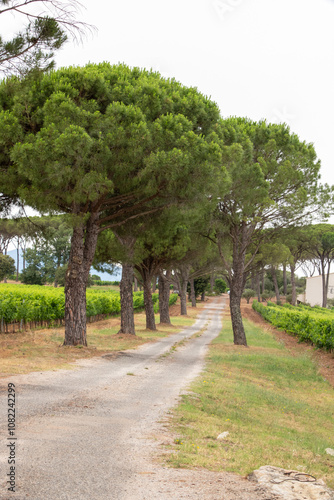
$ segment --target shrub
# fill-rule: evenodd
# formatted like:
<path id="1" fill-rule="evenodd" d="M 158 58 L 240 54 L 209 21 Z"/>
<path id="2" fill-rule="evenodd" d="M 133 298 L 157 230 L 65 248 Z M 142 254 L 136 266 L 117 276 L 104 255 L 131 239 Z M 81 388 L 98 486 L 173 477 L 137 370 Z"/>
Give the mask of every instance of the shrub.
<path id="1" fill-rule="evenodd" d="M 227 285 L 225 281 L 223 279 L 219 278 L 218 277 L 215 281 L 214 288 L 214 292 L 217 294 L 225 293 L 227 289 Z"/>
<path id="2" fill-rule="evenodd" d="M 47 282 L 45 277 L 37 267 L 33 265 L 29 265 L 21 274 L 21 282 L 27 285 L 43 285 Z"/>
<path id="3" fill-rule="evenodd" d="M 247 302 L 248 305 L 249 303 L 251 298 L 256 296 L 256 292 L 254 290 L 250 289 L 245 289 L 242 295 L 243 298 L 246 298 Z"/>
<path id="4" fill-rule="evenodd" d="M 275 295 L 273 291 L 266 290 L 261 294 L 261 298 L 266 301 L 271 300 L 274 296 Z"/>
<path id="5" fill-rule="evenodd" d="M 4 278 L 9 276 L 15 273 L 16 268 L 14 259 L 8 255 L 4 255 L 0 253 L 0 280 L 3 280 Z"/>
<path id="6" fill-rule="evenodd" d="M 260 313 L 264 318 L 275 326 L 297 336 L 300 341 L 306 341 L 310 342 L 317 347 L 332 351 L 334 348 L 334 314 L 330 311 L 320 308 L 313 308 L 302 306 L 293 306 L 288 304 L 284 306 L 273 305 L 269 303 L 266 306 L 256 301 L 253 301 L 253 309 Z"/>

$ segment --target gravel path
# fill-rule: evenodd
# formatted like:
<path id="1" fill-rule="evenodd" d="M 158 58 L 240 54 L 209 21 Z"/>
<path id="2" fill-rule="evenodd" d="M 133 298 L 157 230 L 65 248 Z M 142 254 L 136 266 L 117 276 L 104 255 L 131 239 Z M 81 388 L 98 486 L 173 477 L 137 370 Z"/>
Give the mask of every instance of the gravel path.
<path id="1" fill-rule="evenodd" d="M 244 479 L 232 474 L 164 468 L 153 459 L 161 451 L 160 444 L 171 439 L 161 421 L 169 408 L 175 405 L 180 393 L 201 370 L 207 346 L 218 334 L 221 328 L 221 313 L 224 299 L 218 298 L 204 309 L 195 324 L 179 333 L 155 343 L 121 353 L 116 359 L 108 355 L 80 362 L 75 370 L 38 373 L 2 379 L 0 383 L 0 427 L 2 435 L 0 453 L 0 499 L 27 500 L 179 500 L 183 499 L 220 500 L 270 500 L 269 496 Z M 7 440 L 7 382 L 15 382 L 17 394 L 17 473 L 15 494 L 7 491 L 6 475 L 9 471 Z M 202 329 L 206 330 L 201 336 L 189 338 Z M 174 343 L 183 341 L 176 350 L 172 349 Z"/>

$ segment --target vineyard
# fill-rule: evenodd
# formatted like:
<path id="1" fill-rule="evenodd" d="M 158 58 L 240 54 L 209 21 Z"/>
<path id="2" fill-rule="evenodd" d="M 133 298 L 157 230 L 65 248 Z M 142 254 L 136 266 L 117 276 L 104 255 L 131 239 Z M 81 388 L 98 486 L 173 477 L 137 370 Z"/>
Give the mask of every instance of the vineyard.
<path id="1" fill-rule="evenodd" d="M 252 306 L 254 310 L 260 313 L 262 317 L 274 326 L 284 330 L 289 333 L 296 335 L 300 341 L 304 341 L 312 343 L 316 347 L 325 349 L 329 351 L 334 351 L 334 312 L 320 307 L 312 307 L 301 305 L 296 307 L 286 304 L 279 306 L 273 303 L 269 302 L 266 306 L 258 301 L 254 301 Z"/>
<path id="2" fill-rule="evenodd" d="M 64 320 L 65 297 L 63 288 L 44 287 L 36 285 L 20 285 L 0 284 L 0 306 L 1 332 L 14 332 L 18 330 L 24 330 L 43 326 L 62 325 Z M 120 294 L 116 291 L 97 290 L 93 289 L 87 289 L 86 296 L 86 303 L 87 319 L 90 321 L 98 320 L 110 315 L 115 315 L 120 313 Z M 133 297 L 134 310 L 141 310 L 144 306 L 143 292 L 134 292 Z M 155 312 L 158 312 L 158 293 L 152 294 L 154 304 Z M 170 305 L 176 302 L 178 295 L 171 295 L 170 300 Z"/>

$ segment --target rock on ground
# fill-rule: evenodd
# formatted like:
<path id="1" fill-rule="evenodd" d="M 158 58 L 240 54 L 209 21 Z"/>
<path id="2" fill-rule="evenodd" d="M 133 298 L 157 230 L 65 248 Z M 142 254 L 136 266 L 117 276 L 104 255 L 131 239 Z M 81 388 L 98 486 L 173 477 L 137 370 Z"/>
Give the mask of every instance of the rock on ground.
<path id="1" fill-rule="evenodd" d="M 266 465 L 261 467 L 248 476 L 248 480 L 257 482 L 261 486 L 273 495 L 278 500 L 334 500 L 334 491 L 329 489 L 322 480 L 315 480 L 310 476 L 297 471 L 287 470 Z"/>

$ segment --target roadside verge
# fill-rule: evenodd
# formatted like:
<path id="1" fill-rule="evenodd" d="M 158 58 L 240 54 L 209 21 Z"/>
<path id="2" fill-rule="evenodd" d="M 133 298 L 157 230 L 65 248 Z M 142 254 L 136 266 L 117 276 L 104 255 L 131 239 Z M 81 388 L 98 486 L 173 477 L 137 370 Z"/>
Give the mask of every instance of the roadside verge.
<path id="1" fill-rule="evenodd" d="M 272 332 L 246 320 L 245 325 L 249 348 L 234 346 L 229 318 L 225 317 L 223 330 L 210 346 L 205 370 L 190 387 L 191 393 L 183 395 L 181 404 L 173 412 L 170 424 L 175 436 L 174 444 L 166 448 L 165 462 L 174 467 L 202 467 L 210 470 L 235 472 L 246 475 L 264 465 L 268 465 L 297 470 L 323 479 L 329 487 L 334 487 L 334 457 L 326 453 L 326 449 L 334 449 L 334 425 L 333 421 L 334 407 L 333 388 L 318 372 L 308 353 L 288 350 L 280 340 L 275 338 Z"/>

